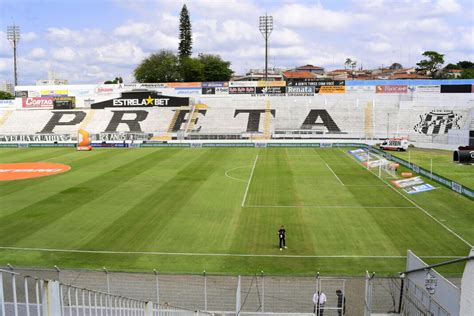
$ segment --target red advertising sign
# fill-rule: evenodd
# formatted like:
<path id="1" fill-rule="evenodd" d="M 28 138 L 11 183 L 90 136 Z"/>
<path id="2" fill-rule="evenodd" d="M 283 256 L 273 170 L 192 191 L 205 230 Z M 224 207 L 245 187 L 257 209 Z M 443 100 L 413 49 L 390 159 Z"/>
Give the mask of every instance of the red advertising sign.
<path id="1" fill-rule="evenodd" d="M 376 88 L 376 93 L 407 93 L 407 89 L 408 91 L 407 85 L 382 85 L 384 86 L 377 85 Z"/>
<path id="2" fill-rule="evenodd" d="M 53 100 L 55 100 L 53 98 L 43 97 L 29 97 L 27 98 L 22 98 L 22 107 L 25 108 L 35 108 L 52 109 L 54 104 Z"/>

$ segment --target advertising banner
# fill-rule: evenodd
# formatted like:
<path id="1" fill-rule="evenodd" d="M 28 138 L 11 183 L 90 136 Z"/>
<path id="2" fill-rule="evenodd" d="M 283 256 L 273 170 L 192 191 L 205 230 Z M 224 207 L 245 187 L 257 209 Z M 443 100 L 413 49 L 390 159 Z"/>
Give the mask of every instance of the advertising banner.
<path id="1" fill-rule="evenodd" d="M 256 87 L 257 85 L 257 81 L 230 81 L 229 83 L 229 87 Z"/>
<path id="2" fill-rule="evenodd" d="M 202 91 L 201 88 L 175 88 L 175 90 L 176 94 L 181 95 L 192 95 L 201 94 Z"/>
<path id="3" fill-rule="evenodd" d="M 468 84 L 455 84 L 453 85 L 441 85 L 441 93 L 471 93 L 472 91 L 472 85 Z"/>
<path id="4" fill-rule="evenodd" d="M 354 157 L 359 161 L 362 162 L 367 161 L 369 157 L 369 153 L 365 149 L 359 148 L 360 149 L 350 150 L 347 152 Z"/>
<path id="5" fill-rule="evenodd" d="M 28 97 L 29 95 L 28 96 L 28 91 L 15 91 L 15 97 Z"/>
<path id="6" fill-rule="evenodd" d="M 15 107 L 15 100 L 0 100 L 0 108 L 10 108 Z"/>
<path id="7" fill-rule="evenodd" d="M 436 188 L 429 184 L 423 184 L 410 187 L 409 187 L 402 189 L 409 194 L 414 194 L 422 192 L 430 191 L 435 189 Z"/>
<path id="8" fill-rule="evenodd" d="M 166 88 L 167 86 L 167 84 L 165 83 L 139 83 L 135 85 L 138 87 L 136 88 Z"/>
<path id="9" fill-rule="evenodd" d="M 222 87 L 226 87 L 228 86 L 228 82 L 221 81 L 217 81 L 215 82 L 202 82 L 202 88 L 213 88 Z"/>
<path id="10" fill-rule="evenodd" d="M 26 98 L 22 98 L 22 108 L 39 109 L 53 109 L 54 103 L 54 99 L 50 97 L 30 97 Z"/>
<path id="11" fill-rule="evenodd" d="M 419 177 L 413 177 L 411 178 L 391 181 L 394 185 L 400 188 L 403 188 L 417 185 L 422 184 L 425 182 Z"/>
<path id="12" fill-rule="evenodd" d="M 345 86 L 345 81 L 343 80 L 337 80 L 317 79 L 292 79 L 286 84 L 289 86 Z"/>
<path id="13" fill-rule="evenodd" d="M 117 89 L 112 85 L 106 85 L 102 86 L 98 86 L 95 90 L 95 93 L 99 94 L 103 94 L 118 93 L 118 89 Z"/>
<path id="14" fill-rule="evenodd" d="M 92 109 L 101 109 L 111 107 L 151 107 L 155 106 L 162 107 L 172 107 L 189 106 L 189 98 L 183 97 L 166 96 L 157 93 L 153 91 L 143 91 L 138 92 L 123 92 L 119 98 L 110 99 L 105 101 L 90 104 Z"/>
<path id="15" fill-rule="evenodd" d="M 409 86 L 409 90 L 412 92 L 417 93 L 440 93 L 441 86 L 439 85 L 415 85 L 413 86 Z"/>
<path id="16" fill-rule="evenodd" d="M 257 87 L 284 87 L 286 86 L 286 82 L 284 81 L 257 81 Z"/>
<path id="17" fill-rule="evenodd" d="M 201 82 L 169 82 L 171 83 L 166 83 L 166 87 L 171 88 L 201 88 Z"/>
<path id="18" fill-rule="evenodd" d="M 41 97 L 41 95 L 40 91 L 28 91 L 28 93 L 27 97 Z"/>
<path id="19" fill-rule="evenodd" d="M 375 93 L 375 86 L 346 86 L 346 93 Z"/>
<path id="20" fill-rule="evenodd" d="M 319 93 L 322 94 L 341 94 L 345 93 L 345 86 L 321 86 L 319 90 Z"/>
<path id="21" fill-rule="evenodd" d="M 216 88 L 214 87 L 208 87 L 204 88 L 203 86 L 201 93 L 206 95 L 215 94 L 216 94 Z"/>
<path id="22" fill-rule="evenodd" d="M 286 91 L 286 88 L 284 87 L 256 87 L 256 93 L 259 94 L 279 95 L 284 95 Z"/>
<path id="23" fill-rule="evenodd" d="M 229 87 L 229 94 L 255 94 L 256 90 L 256 87 Z"/>
<path id="24" fill-rule="evenodd" d="M 288 86 L 286 89 L 287 94 L 290 96 L 313 96 L 315 92 L 315 87 L 313 86 Z"/>
<path id="25" fill-rule="evenodd" d="M 40 93 L 42 97 L 57 97 L 68 96 L 68 90 L 41 90 Z"/>
<path id="26" fill-rule="evenodd" d="M 30 134 L 32 135 L 24 134 L 18 135 L 0 135 L 0 142 L 14 143 L 17 142 L 63 142 L 72 140 L 71 135 L 67 134 Z"/>
<path id="27" fill-rule="evenodd" d="M 229 88 L 227 87 L 216 87 L 215 90 L 215 94 L 218 95 L 225 95 L 229 94 Z"/>
<path id="28" fill-rule="evenodd" d="M 377 85 L 376 88 L 376 93 L 396 93 L 398 94 L 403 93 L 407 93 L 408 89 L 407 85 Z"/>
<path id="29" fill-rule="evenodd" d="M 74 109 L 76 105 L 76 101 L 75 97 L 58 97 L 53 99 L 53 108 L 56 109 Z"/>

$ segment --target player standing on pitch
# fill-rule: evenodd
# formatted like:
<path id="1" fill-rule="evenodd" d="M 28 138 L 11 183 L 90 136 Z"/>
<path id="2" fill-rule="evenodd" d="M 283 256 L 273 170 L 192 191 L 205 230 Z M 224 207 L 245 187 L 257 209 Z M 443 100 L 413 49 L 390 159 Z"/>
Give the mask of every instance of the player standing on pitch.
<path id="1" fill-rule="evenodd" d="M 284 227 L 282 224 L 278 232 L 279 240 L 279 244 L 280 250 L 281 252 L 284 246 L 285 250 L 287 248 L 286 245 L 285 236 L 286 232 Z"/>

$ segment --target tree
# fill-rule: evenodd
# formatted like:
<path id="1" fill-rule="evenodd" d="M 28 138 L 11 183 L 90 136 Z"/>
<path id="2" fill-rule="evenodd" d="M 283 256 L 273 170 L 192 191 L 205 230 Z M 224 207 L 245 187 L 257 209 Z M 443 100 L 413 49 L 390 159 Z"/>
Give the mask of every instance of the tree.
<path id="1" fill-rule="evenodd" d="M 11 93 L 4 91 L 0 91 L 0 100 L 10 100 L 15 98 Z"/>
<path id="2" fill-rule="evenodd" d="M 180 69 L 178 59 L 172 52 L 168 51 L 163 51 L 154 54 L 143 60 L 139 66 L 134 70 L 134 75 L 137 82 L 144 83 L 164 82 L 168 82 L 181 81 Z"/>
<path id="3" fill-rule="evenodd" d="M 345 65 L 345 69 L 347 69 L 347 67 L 351 67 L 351 66 L 353 62 L 350 58 L 347 58 L 344 64 Z"/>
<path id="4" fill-rule="evenodd" d="M 205 81 L 204 69 L 204 65 L 199 59 L 190 57 L 182 57 L 180 60 L 180 71 L 182 79 L 186 82 Z"/>
<path id="5" fill-rule="evenodd" d="M 200 54 L 198 59 L 202 64 L 204 68 L 204 81 L 228 81 L 233 76 L 233 72 L 230 68 L 230 62 L 222 60 L 220 56 L 218 55 L 204 54 Z"/>
<path id="6" fill-rule="evenodd" d="M 186 5 L 183 5 L 180 15 L 179 36 L 180 41 L 179 44 L 179 50 L 178 48 L 180 58 L 186 57 L 190 57 L 192 53 L 192 35 L 191 24 L 189 14 Z"/>
<path id="7" fill-rule="evenodd" d="M 114 84 L 123 83 L 123 81 L 122 77 L 115 77 L 115 79 L 113 80 L 108 80 L 103 83 L 105 84 Z"/>
<path id="8" fill-rule="evenodd" d="M 450 64 L 447 65 L 443 68 L 446 70 L 460 69 L 460 66 L 459 65 L 450 63 Z"/>
<path id="9" fill-rule="evenodd" d="M 460 79 L 474 79 L 474 68 L 470 68 L 472 69 L 463 69 L 463 70 L 459 78 Z"/>
<path id="10" fill-rule="evenodd" d="M 434 51 L 425 51 L 422 55 L 428 58 L 423 60 L 422 60 L 416 64 L 419 67 L 418 70 L 421 70 L 431 74 L 432 78 L 436 78 L 440 69 L 444 62 L 444 55 Z"/>
<path id="11" fill-rule="evenodd" d="M 398 70 L 403 68 L 403 66 L 399 63 L 394 63 L 388 68 L 391 70 Z"/>
<path id="12" fill-rule="evenodd" d="M 474 67 L 474 63 L 470 61 L 461 61 L 457 63 L 458 69 L 460 68 L 463 69 L 473 69 Z"/>

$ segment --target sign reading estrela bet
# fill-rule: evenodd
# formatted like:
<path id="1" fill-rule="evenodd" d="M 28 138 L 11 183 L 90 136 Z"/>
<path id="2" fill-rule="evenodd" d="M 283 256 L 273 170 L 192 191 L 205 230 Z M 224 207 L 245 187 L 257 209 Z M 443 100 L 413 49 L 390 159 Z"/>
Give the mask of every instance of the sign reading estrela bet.
<path id="1" fill-rule="evenodd" d="M 120 97 L 99 102 L 93 103 L 91 106 L 92 109 L 101 109 L 111 107 L 151 107 L 155 106 L 162 107 L 172 107 L 189 106 L 189 98 L 169 96 L 159 94 L 154 91 L 146 91 L 135 91 L 123 92 Z"/>
<path id="2" fill-rule="evenodd" d="M 160 99 L 156 98 L 152 98 L 150 95 L 147 99 L 114 99 L 113 102 L 113 106 L 147 106 L 151 105 L 158 106 L 168 106 L 169 100 L 171 99 L 165 98 Z"/>

